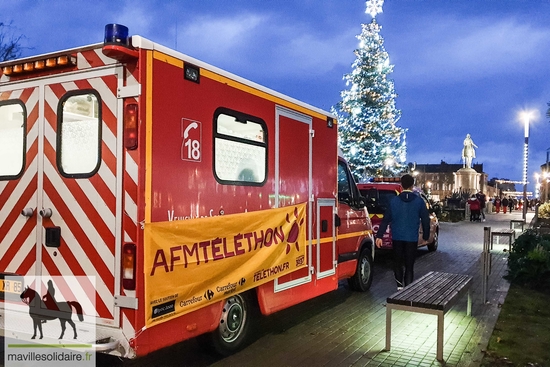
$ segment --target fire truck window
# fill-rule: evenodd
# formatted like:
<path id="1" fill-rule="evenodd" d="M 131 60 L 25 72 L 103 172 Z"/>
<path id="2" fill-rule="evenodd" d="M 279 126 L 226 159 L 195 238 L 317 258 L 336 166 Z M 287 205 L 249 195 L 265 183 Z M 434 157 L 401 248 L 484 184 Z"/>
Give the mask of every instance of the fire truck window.
<path id="1" fill-rule="evenodd" d="M 338 193 L 341 194 L 346 194 L 349 198 L 350 192 L 351 194 L 349 179 L 346 168 L 343 164 L 339 163 L 338 166 Z"/>
<path id="2" fill-rule="evenodd" d="M 26 114 L 22 103 L 10 101 L 0 103 L 0 179 L 15 179 L 23 172 L 25 156 Z"/>
<path id="3" fill-rule="evenodd" d="M 58 125 L 58 148 L 57 152 L 58 156 L 57 161 L 60 171 L 64 176 L 76 178 L 89 177 L 95 173 L 99 167 L 100 157 L 101 113 L 99 98 L 95 93 L 84 93 L 66 96 L 60 103 L 62 110 L 58 115 L 59 120 Z"/>
<path id="4" fill-rule="evenodd" d="M 221 183 L 228 184 L 261 185 L 266 181 L 266 167 L 267 161 L 266 157 L 267 151 L 265 124 L 261 120 L 254 118 L 254 121 L 248 118 L 243 118 L 241 114 L 236 113 L 237 116 L 230 115 L 231 111 L 227 111 L 227 113 L 219 113 L 216 118 L 214 155 L 214 169 L 216 177 Z"/>

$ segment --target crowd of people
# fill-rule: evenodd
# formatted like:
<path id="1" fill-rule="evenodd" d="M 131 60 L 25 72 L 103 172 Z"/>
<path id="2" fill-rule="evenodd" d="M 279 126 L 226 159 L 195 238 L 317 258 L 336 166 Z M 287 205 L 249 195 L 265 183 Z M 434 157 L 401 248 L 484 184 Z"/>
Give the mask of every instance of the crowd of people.
<path id="1" fill-rule="evenodd" d="M 512 196 L 496 196 L 487 201 L 486 196 L 481 191 L 475 194 L 474 194 L 468 199 L 468 203 L 470 210 L 470 221 L 485 221 L 485 209 L 487 206 L 487 202 L 490 202 L 494 208 L 494 212 L 498 214 L 502 211 L 502 214 L 511 213 L 515 210 L 522 210 L 524 204 L 523 199 L 518 199 Z M 533 210 L 538 203 L 538 199 L 533 199 L 531 200 L 527 200 L 527 205 L 529 210 Z"/>
<path id="2" fill-rule="evenodd" d="M 511 196 L 508 197 L 504 196 L 502 197 L 495 197 L 491 199 L 493 205 L 495 209 L 495 213 L 500 213 L 501 211 L 505 214 L 508 212 L 512 213 L 515 210 L 522 210 L 524 203 L 523 199 L 517 199 Z M 538 204 L 538 199 L 532 199 L 527 201 L 526 205 L 528 210 L 533 210 Z"/>

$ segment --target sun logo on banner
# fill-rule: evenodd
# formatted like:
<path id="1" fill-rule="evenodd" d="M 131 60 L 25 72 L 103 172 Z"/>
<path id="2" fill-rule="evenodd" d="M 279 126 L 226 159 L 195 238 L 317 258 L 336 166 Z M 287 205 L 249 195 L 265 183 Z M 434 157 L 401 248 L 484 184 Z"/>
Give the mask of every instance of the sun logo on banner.
<path id="1" fill-rule="evenodd" d="M 300 223 L 298 223 L 298 208 L 294 208 L 294 218 L 292 219 L 287 212 L 286 218 L 286 222 L 289 223 L 293 220 L 292 226 L 288 234 L 287 240 L 286 255 L 291 251 L 291 245 L 293 242 L 296 247 L 296 250 L 299 251 L 299 247 L 298 238 L 300 232 L 300 228 L 304 222 L 304 218 L 301 219 Z"/>

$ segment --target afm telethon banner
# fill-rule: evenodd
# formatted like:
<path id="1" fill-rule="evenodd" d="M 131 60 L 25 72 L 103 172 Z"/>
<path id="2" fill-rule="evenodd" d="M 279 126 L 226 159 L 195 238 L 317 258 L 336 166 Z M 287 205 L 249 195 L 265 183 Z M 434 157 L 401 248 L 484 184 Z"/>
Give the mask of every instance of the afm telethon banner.
<path id="1" fill-rule="evenodd" d="M 305 227 L 306 203 L 286 207 L 238 214 L 187 220 L 149 223 L 145 223 L 145 277 L 146 325 L 151 326 L 177 317 L 255 287 L 306 266 L 306 232 Z"/>

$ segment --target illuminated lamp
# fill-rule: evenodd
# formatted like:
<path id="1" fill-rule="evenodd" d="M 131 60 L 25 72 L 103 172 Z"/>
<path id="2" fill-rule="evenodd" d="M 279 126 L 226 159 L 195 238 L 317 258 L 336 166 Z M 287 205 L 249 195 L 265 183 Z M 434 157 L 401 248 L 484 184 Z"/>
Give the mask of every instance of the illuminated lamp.
<path id="1" fill-rule="evenodd" d="M 16 64 L 18 65 L 13 65 L 13 72 L 16 73 L 21 73 L 23 70 L 23 65 L 21 64 Z"/>
<path id="2" fill-rule="evenodd" d="M 48 58 L 45 63 L 46 67 L 55 67 L 57 65 L 56 58 Z"/>
<path id="3" fill-rule="evenodd" d="M 129 150 L 135 150 L 138 145 L 138 105 L 135 103 L 130 103 L 125 106 L 124 117 L 124 146 Z"/>
<path id="4" fill-rule="evenodd" d="M 13 70 L 13 67 L 11 66 L 6 66 L 2 68 L 2 72 L 3 74 L 8 76 L 12 74 Z"/>
<path id="5" fill-rule="evenodd" d="M 57 59 L 57 64 L 60 65 L 68 65 L 70 62 L 69 57 L 65 55 L 66 56 L 59 56 Z"/>
<path id="6" fill-rule="evenodd" d="M 38 60 L 34 62 L 34 68 L 36 69 L 40 69 L 40 70 L 45 68 L 45 60 Z"/>
<path id="7" fill-rule="evenodd" d="M 136 245 L 132 243 L 124 243 L 122 251 L 122 284 L 124 289 L 129 290 L 136 290 Z"/>
<path id="8" fill-rule="evenodd" d="M 34 63 L 32 62 L 25 62 L 23 66 L 23 70 L 26 72 L 33 71 L 34 69 Z"/>

